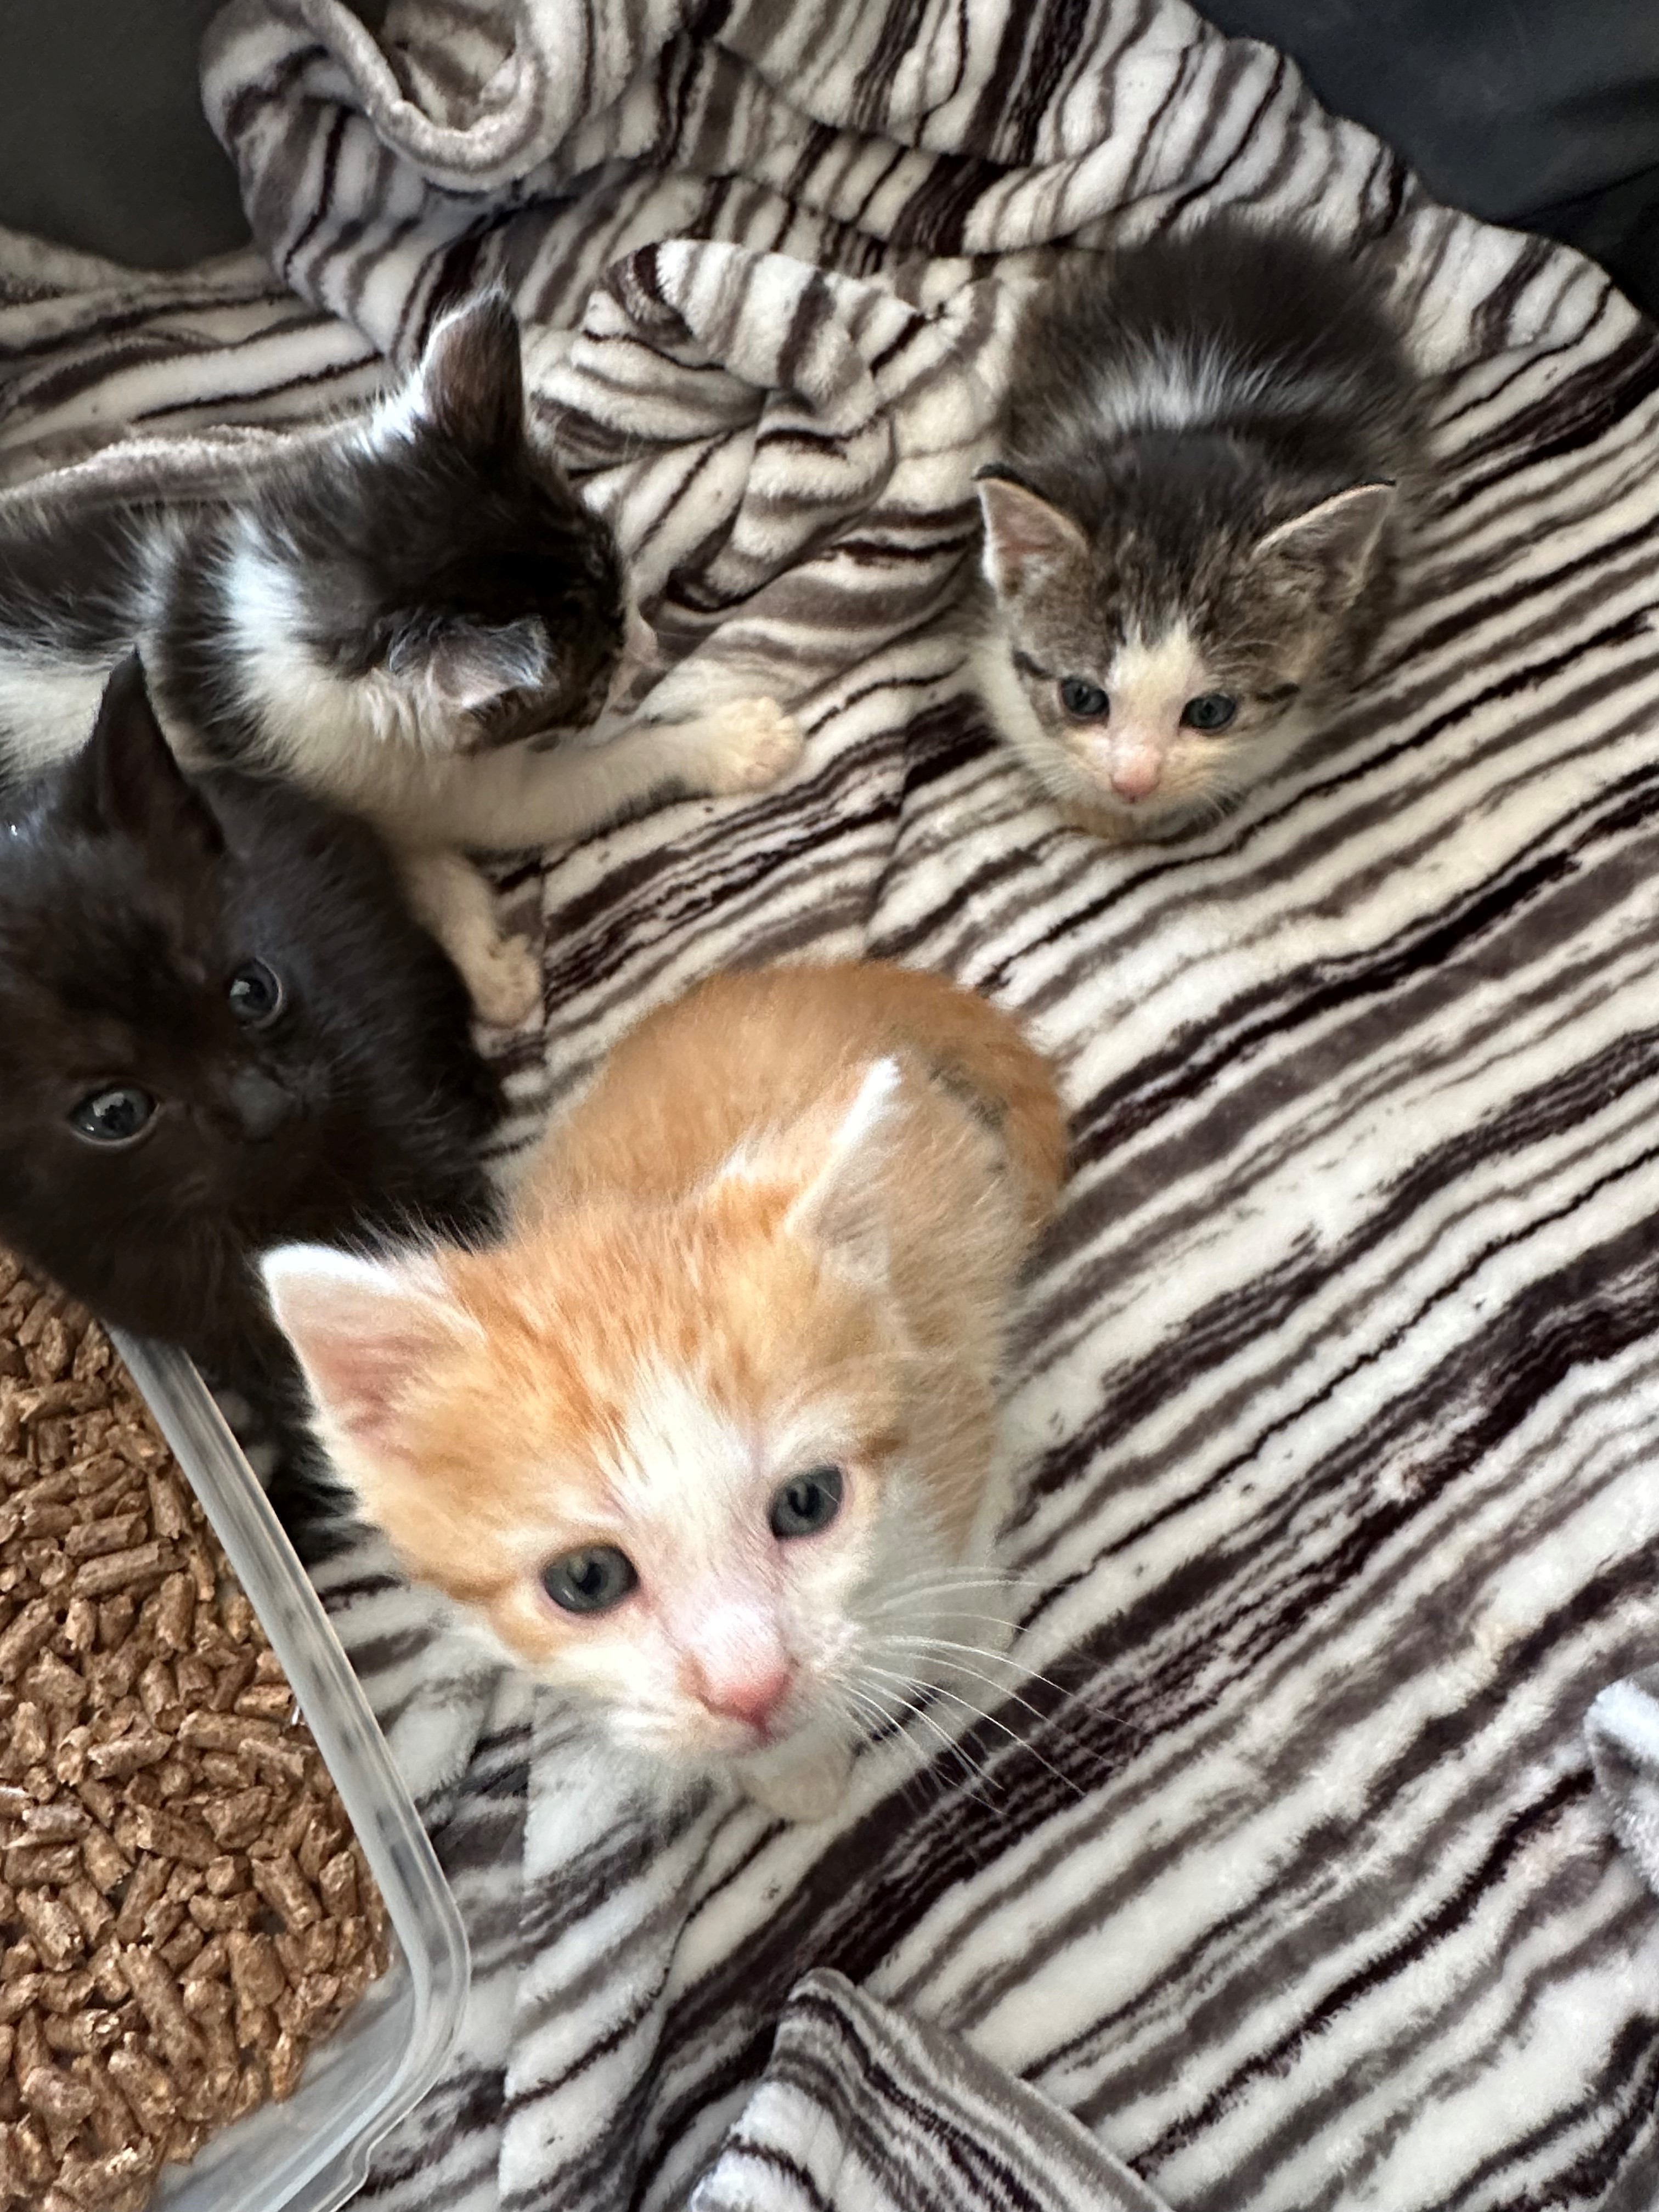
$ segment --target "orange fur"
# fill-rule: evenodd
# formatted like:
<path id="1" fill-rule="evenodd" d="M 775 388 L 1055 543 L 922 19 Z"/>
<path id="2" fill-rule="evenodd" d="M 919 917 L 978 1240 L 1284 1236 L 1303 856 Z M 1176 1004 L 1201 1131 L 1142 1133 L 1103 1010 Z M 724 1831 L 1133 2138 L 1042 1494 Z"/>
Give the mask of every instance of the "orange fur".
<path id="1" fill-rule="evenodd" d="M 270 1265 L 274 1301 L 307 1370 L 335 1460 L 412 1569 L 481 1613 L 517 1657 L 619 1708 L 634 1699 L 645 1735 L 687 1756 L 739 1759 L 756 1792 L 787 1811 L 817 1804 L 823 1790 L 798 1786 L 800 1744 L 821 1745 L 858 1620 L 899 1568 L 959 1566 L 982 1556 L 994 1523 L 995 1379 L 1009 1296 L 1062 1175 L 1066 1131 L 1050 1070 L 1010 1021 L 982 1000 L 933 977 L 871 962 L 720 976 L 639 1024 L 543 1143 L 501 1244 L 357 1273 L 279 1254 Z M 540 1588 L 545 1563 L 595 1544 L 623 1549 L 639 1574 L 638 1589 L 612 1614 L 562 1613 Z M 845 1474 L 840 1516 L 804 1540 L 772 1535 L 767 1504 L 793 1475 L 827 1465 Z M 757 1735 L 741 1686 L 757 1679 L 791 1685 L 780 1717 Z"/>

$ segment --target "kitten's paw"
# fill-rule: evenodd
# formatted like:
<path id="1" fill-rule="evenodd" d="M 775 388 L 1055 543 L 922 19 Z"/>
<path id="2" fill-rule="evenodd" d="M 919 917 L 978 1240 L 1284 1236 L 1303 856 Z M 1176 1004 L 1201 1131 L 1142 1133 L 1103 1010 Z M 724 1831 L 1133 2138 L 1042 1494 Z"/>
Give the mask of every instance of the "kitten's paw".
<path id="1" fill-rule="evenodd" d="M 526 938 L 504 936 L 498 927 L 494 890 L 472 861 L 452 850 L 414 850 L 400 855 L 401 872 L 412 912 L 444 948 L 464 981 L 478 1018 L 488 1024 L 515 1028 L 539 1006 L 542 988 L 540 960 Z"/>
<path id="2" fill-rule="evenodd" d="M 702 749 L 704 787 L 709 794 L 726 795 L 769 787 L 788 773 L 800 758 L 805 742 L 798 725 L 775 699 L 757 698 L 734 702 L 710 717 L 710 727 Z"/>
<path id="3" fill-rule="evenodd" d="M 853 1767 L 850 1750 L 836 1747 L 779 1771 L 746 1771 L 742 1777 L 748 1795 L 758 1804 L 778 1817 L 795 1823 L 809 1823 L 828 1818 L 844 1798 Z"/>
<path id="4" fill-rule="evenodd" d="M 492 1026 L 515 1029 L 539 1008 L 542 994 L 541 962 L 529 939 L 516 934 L 470 945 L 463 966 L 465 978 L 480 1020 Z"/>

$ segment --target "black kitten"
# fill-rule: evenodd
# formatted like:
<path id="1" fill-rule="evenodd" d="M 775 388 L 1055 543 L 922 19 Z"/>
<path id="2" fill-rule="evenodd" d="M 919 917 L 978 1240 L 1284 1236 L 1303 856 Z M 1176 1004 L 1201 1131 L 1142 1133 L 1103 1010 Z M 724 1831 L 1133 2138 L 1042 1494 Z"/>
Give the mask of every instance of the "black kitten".
<path id="1" fill-rule="evenodd" d="M 994 465 L 982 477 L 985 585 L 975 659 L 978 685 L 999 726 L 1075 822 L 1111 837 L 1162 835 L 1219 811 L 1302 744 L 1356 678 L 1389 605 L 1398 544 L 1422 470 L 1424 398 L 1382 283 L 1336 247 L 1304 230 L 1220 214 L 1067 273 L 1035 295 L 1022 319 Z"/>
<path id="2" fill-rule="evenodd" d="M 304 1237 L 351 1243 L 428 1223 L 465 1236 L 488 1227 L 494 1212 L 481 1152 L 501 1109 L 495 1080 L 470 1044 L 466 991 L 448 958 L 410 917 L 386 852 L 368 826 L 287 786 L 222 769 L 185 778 L 162 736 L 135 654 L 110 677 L 89 743 L 12 799 L 0 821 L 0 1237 L 114 1325 L 175 1343 L 280 1422 L 294 1372 L 251 1262 L 270 1244 Z"/>
<path id="3" fill-rule="evenodd" d="M 486 1018 L 515 1023 L 540 999 L 540 972 L 526 945 L 498 937 L 488 885 L 456 851 L 516 851 L 574 839 L 666 792 L 732 793 L 771 782 L 799 752 L 799 735 L 772 702 L 744 702 L 679 725 L 647 724 L 589 745 L 550 742 L 628 703 L 655 647 L 635 611 L 611 528 L 577 498 L 526 406 L 517 320 L 505 299 L 489 294 L 440 320 L 404 387 L 369 415 L 231 460 L 220 488 L 185 502 L 112 496 L 93 469 L 0 501 L 0 775 L 45 766 L 81 744 L 109 666 L 135 640 L 143 653 L 159 718 L 184 760 L 281 773 L 368 817 L 390 842 L 419 912 L 458 962 Z"/>

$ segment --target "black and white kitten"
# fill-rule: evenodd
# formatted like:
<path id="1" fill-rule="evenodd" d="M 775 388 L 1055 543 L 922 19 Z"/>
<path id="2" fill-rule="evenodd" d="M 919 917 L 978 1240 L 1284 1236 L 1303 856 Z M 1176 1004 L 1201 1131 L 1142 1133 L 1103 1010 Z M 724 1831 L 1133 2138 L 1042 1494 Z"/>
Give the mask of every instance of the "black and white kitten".
<path id="1" fill-rule="evenodd" d="M 1401 528 L 1422 467 L 1424 410 L 1420 388 L 1381 284 L 1328 244 L 1297 228 L 1269 228 L 1220 213 L 1191 228 L 1103 257 L 1085 272 L 1067 271 L 1031 299 L 1018 332 L 995 461 L 980 475 L 985 586 L 972 657 L 977 685 L 993 718 L 1073 823 L 1112 837 L 1170 835 L 1218 813 L 1315 733 L 1320 713 L 1353 684 L 1389 607 Z"/>
<path id="2" fill-rule="evenodd" d="M 429 1224 L 466 1237 L 489 1225 L 495 1207 L 481 1154 L 501 1107 L 495 1080 L 471 1045 L 467 994 L 452 963 L 411 917 L 382 843 L 363 822 L 285 783 L 226 769 L 181 774 L 152 712 L 135 655 L 110 678 L 89 742 L 0 804 L 0 1238 L 116 1326 L 173 1341 L 280 1419 L 294 1371 L 252 1263 L 268 1247 L 305 1235 L 353 1243 Z"/>
<path id="3" fill-rule="evenodd" d="M 486 1018 L 519 1020 L 539 997 L 539 973 L 526 945 L 499 938 L 489 885 L 459 853 L 520 850 L 575 838 L 657 795 L 739 792 L 774 781 L 799 755 L 797 729 L 771 700 L 739 700 L 694 721 L 622 728 L 622 710 L 655 642 L 631 608 L 622 562 L 609 526 L 580 501 L 526 412 L 517 320 L 506 300 L 492 293 L 441 320 L 411 380 L 374 412 L 254 459 L 225 495 L 164 505 L 52 483 L 0 502 L 0 777 L 35 769 L 82 744 L 109 666 L 135 642 L 142 648 L 162 726 L 188 764 L 212 762 L 285 775 L 374 821 L 397 852 L 417 908 L 458 961 Z M 612 708 L 586 742 L 554 743 Z"/>

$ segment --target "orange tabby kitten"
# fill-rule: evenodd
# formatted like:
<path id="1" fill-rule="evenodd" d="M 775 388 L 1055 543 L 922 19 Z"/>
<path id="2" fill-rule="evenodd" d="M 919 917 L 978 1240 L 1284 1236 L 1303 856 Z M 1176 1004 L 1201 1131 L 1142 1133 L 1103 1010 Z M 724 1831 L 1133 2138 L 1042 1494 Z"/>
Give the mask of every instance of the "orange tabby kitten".
<path id="1" fill-rule="evenodd" d="M 751 1796 L 787 1818 L 819 1818 L 840 1799 L 862 1724 L 902 1714 L 923 1683 L 949 1680 L 953 1652 L 996 1648 L 975 1601 L 1006 1498 L 994 1478 L 996 1377 L 1010 1294 L 1062 1176 L 1066 1126 L 1050 1069 L 1005 1015 L 940 979 L 866 963 L 718 977 L 638 1026 L 544 1143 L 502 1243 L 378 1261 L 302 1246 L 274 1253 L 264 1268 L 274 1309 L 302 1362 L 334 1464 L 413 1571 L 477 1610 L 519 1661 L 599 1702 L 620 1735 L 684 1762 L 732 1764 Z"/>

